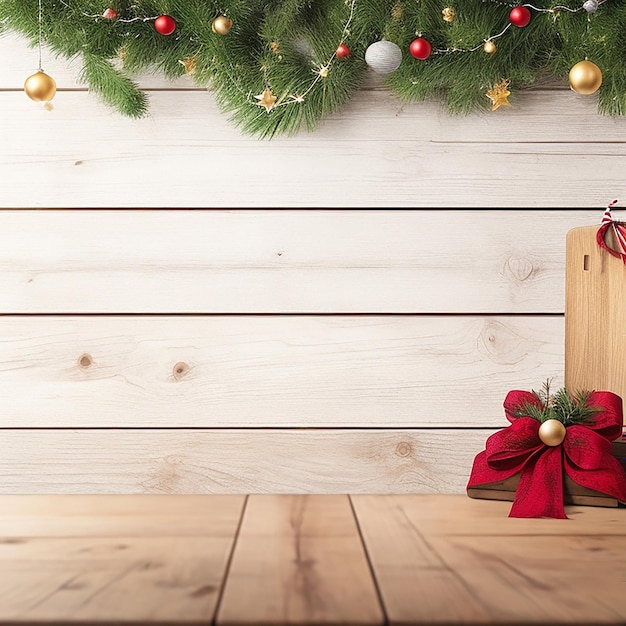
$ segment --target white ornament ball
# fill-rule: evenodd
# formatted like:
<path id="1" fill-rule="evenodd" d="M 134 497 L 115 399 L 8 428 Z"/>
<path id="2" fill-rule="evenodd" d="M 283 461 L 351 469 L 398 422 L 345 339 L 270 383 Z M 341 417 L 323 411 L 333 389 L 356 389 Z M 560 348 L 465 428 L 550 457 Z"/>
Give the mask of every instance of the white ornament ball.
<path id="1" fill-rule="evenodd" d="M 584 10 L 588 13 L 594 13 L 597 11 L 598 7 L 598 1 L 596 0 L 586 0 L 583 5 Z"/>
<path id="2" fill-rule="evenodd" d="M 366 63 L 376 72 L 382 74 L 387 74 L 393 72 L 398 69 L 402 61 L 402 51 L 394 42 L 383 40 L 372 44 L 366 49 L 365 56 Z"/>

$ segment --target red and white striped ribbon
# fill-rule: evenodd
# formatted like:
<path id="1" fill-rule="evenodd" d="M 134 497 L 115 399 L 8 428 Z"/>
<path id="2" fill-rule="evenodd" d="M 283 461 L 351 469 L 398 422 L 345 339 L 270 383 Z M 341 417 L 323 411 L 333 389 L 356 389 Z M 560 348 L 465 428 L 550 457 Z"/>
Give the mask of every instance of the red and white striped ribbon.
<path id="1" fill-rule="evenodd" d="M 615 220 L 612 215 L 611 210 L 613 206 L 617 203 L 616 199 L 607 206 L 604 213 L 601 225 L 597 233 L 597 242 L 600 247 L 604 249 L 614 256 L 622 259 L 626 265 L 626 223 Z M 610 228 L 613 232 L 615 244 L 619 247 L 618 251 L 606 245 L 606 233 Z"/>

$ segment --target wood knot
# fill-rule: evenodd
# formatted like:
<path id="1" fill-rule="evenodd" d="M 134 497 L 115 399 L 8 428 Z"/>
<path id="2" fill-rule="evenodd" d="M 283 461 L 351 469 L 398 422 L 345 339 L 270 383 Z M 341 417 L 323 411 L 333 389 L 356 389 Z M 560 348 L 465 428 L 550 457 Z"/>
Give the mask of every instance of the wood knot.
<path id="1" fill-rule="evenodd" d="M 217 587 L 213 585 L 206 585 L 199 587 L 190 593 L 189 592 L 189 597 L 194 598 L 202 598 L 209 595 L 213 594 L 217 591 Z"/>
<path id="2" fill-rule="evenodd" d="M 401 442 L 397 445 L 396 449 L 396 453 L 397 455 L 402 457 L 406 457 L 410 455 L 412 451 L 412 447 L 410 443 L 406 442 Z"/>
<path id="3" fill-rule="evenodd" d="M 479 353 L 485 355 L 490 361 L 503 365 L 516 365 L 523 361 L 535 348 L 535 342 L 527 337 L 522 337 L 514 326 L 508 326 L 498 321 L 486 319 L 477 339 L 476 345 Z"/>
<path id="4" fill-rule="evenodd" d="M 188 372 L 190 368 L 185 362 L 179 362 L 174 365 L 173 370 L 173 377 L 177 380 L 181 380 Z"/>
<path id="5" fill-rule="evenodd" d="M 162 568 L 163 564 L 157 561 L 146 560 L 137 564 L 139 570 L 150 571 Z"/>
<path id="6" fill-rule="evenodd" d="M 519 282 L 523 282 L 531 278 L 535 271 L 535 267 L 530 259 L 523 257 L 510 257 L 507 262 L 507 267 L 511 275 Z"/>
<path id="7" fill-rule="evenodd" d="M 93 359 L 90 354 L 84 353 L 78 359 L 78 366 L 84 369 L 89 368 L 93 363 Z"/>

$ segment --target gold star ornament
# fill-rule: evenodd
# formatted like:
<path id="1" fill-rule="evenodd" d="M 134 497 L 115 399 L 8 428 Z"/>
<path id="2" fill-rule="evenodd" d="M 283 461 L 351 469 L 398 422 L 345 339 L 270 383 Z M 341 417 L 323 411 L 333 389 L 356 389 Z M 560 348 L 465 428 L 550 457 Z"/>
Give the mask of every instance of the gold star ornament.
<path id="1" fill-rule="evenodd" d="M 453 22 L 455 18 L 455 10 L 451 7 L 447 7 L 442 10 L 442 16 L 443 20 L 449 23 Z"/>
<path id="2" fill-rule="evenodd" d="M 192 57 L 184 59 L 178 61 L 184 68 L 186 74 L 193 74 L 196 68 L 197 61 L 195 57 Z"/>
<path id="3" fill-rule="evenodd" d="M 508 79 L 502 79 L 494 85 L 486 92 L 486 96 L 492 101 L 492 106 L 491 110 L 494 111 L 501 106 L 511 106 L 511 105 L 507 98 L 512 94 L 508 89 L 511 80 Z"/>
<path id="4" fill-rule="evenodd" d="M 267 114 L 271 111 L 275 105 L 277 98 L 271 91 L 269 88 L 266 88 L 262 94 L 255 96 L 258 101 L 256 105 L 265 107 Z"/>

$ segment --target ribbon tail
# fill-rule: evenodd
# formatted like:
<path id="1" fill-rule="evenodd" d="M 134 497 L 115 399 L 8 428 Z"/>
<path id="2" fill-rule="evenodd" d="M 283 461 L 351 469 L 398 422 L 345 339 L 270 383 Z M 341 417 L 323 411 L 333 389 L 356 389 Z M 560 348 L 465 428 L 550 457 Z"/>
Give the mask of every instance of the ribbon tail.
<path id="1" fill-rule="evenodd" d="M 561 519 L 567 519 L 564 508 L 563 489 L 563 475 L 562 446 L 544 448 L 536 454 L 523 468 L 509 517 L 526 518 L 537 518 L 541 517 Z"/>
<path id="2" fill-rule="evenodd" d="M 609 204 L 604 213 L 601 225 L 596 234 L 596 238 L 597 242 L 600 247 L 614 256 L 622 259 L 626 265 L 626 229 L 622 223 L 614 220 L 611 213 L 611 209 L 618 201 L 616 200 Z M 615 250 L 606 243 L 607 234 L 610 229 L 613 234 L 614 243 L 620 250 Z"/>

